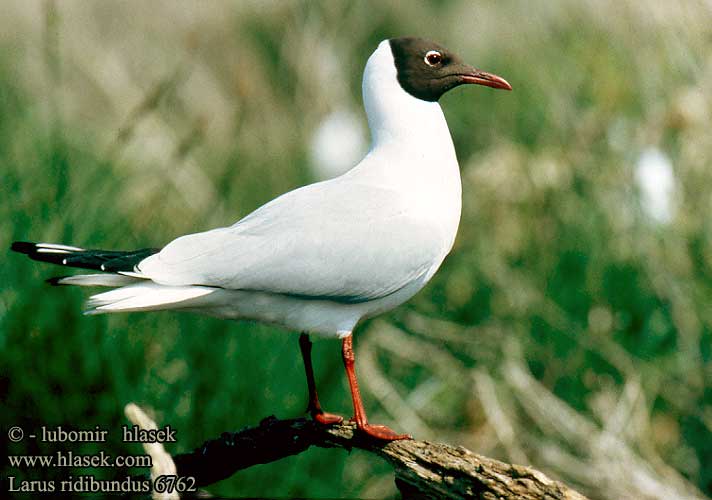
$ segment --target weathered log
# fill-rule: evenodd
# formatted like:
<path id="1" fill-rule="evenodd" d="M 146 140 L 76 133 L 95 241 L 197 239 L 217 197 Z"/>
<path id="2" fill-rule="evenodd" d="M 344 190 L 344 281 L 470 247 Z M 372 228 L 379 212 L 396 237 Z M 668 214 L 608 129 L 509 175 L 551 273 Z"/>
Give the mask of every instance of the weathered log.
<path id="1" fill-rule="evenodd" d="M 204 486 L 226 478 L 238 471 L 259 463 L 267 463 L 305 451 L 311 446 L 330 448 L 363 449 L 386 459 L 394 468 L 396 485 L 405 498 L 454 499 L 466 498 L 485 499 L 541 499 L 582 500 L 584 496 L 559 482 L 530 467 L 508 464 L 476 454 L 464 448 L 426 441 L 406 440 L 380 444 L 355 432 L 355 425 L 348 423 L 329 427 L 325 427 L 304 418 L 285 420 L 267 417 L 257 427 L 247 428 L 234 433 L 223 433 L 219 438 L 208 441 L 191 453 L 173 456 L 178 475 L 195 477 L 197 485 Z"/>

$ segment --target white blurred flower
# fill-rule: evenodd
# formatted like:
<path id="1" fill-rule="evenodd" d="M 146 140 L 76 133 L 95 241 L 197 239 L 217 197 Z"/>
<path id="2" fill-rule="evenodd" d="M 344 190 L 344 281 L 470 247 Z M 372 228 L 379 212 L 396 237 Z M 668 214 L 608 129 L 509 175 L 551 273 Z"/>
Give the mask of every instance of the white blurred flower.
<path id="1" fill-rule="evenodd" d="M 641 202 L 642 208 L 646 215 L 656 222 L 663 224 L 669 223 L 673 216 L 675 208 L 674 194 L 675 188 L 675 178 L 671 161 L 663 152 L 656 148 L 648 148 L 641 153 L 636 166 L 635 175 L 635 180 L 641 195 Z"/>
<path id="2" fill-rule="evenodd" d="M 344 110 L 336 110 L 324 118 L 313 135 L 310 147 L 310 159 L 318 178 L 323 179 L 332 178 L 345 172 L 357 164 L 362 158 L 366 148 L 366 142 L 364 128 L 361 121 L 355 113 Z"/>

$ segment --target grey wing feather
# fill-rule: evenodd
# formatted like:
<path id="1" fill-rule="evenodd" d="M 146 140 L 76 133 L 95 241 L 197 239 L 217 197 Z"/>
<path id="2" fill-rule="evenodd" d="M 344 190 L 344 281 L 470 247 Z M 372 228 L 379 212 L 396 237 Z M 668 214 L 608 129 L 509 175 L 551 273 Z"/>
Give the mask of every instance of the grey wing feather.
<path id="1" fill-rule="evenodd" d="M 146 259 L 139 264 L 140 271 L 156 282 L 171 285 L 207 285 L 231 289 L 252 290 L 350 302 L 373 300 L 395 292 L 426 273 L 438 260 L 443 250 L 438 237 L 433 237 L 432 228 L 408 217 L 406 207 L 393 191 L 372 186 L 351 183 L 347 186 L 333 181 L 326 181 L 289 192 L 265 205 L 230 227 L 184 236 L 168 244 L 161 252 Z"/>

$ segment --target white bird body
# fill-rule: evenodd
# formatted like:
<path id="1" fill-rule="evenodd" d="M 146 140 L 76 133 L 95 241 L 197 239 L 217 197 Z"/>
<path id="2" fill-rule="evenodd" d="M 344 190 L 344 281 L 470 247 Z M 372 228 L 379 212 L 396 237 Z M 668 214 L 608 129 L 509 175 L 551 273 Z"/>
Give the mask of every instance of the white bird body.
<path id="1" fill-rule="evenodd" d="M 116 287 L 90 298 L 88 315 L 127 311 L 188 310 L 230 319 L 249 319 L 277 324 L 301 332 L 299 340 L 309 391 L 308 410 L 317 423 L 329 425 L 341 422 L 343 417 L 322 411 L 318 398 L 311 359 L 311 343 L 307 332 L 342 338 L 342 357 L 350 387 L 357 429 L 374 439 L 386 441 L 409 438 L 386 427 L 368 422 L 356 379 L 352 332 L 360 320 L 393 309 L 415 295 L 431 278 L 453 246 L 461 214 L 461 185 L 459 168 L 450 133 L 437 99 L 459 84 L 477 84 L 511 91 L 511 86 L 501 78 L 466 65 L 458 57 L 434 42 L 409 36 L 383 41 L 367 61 L 363 79 L 363 96 L 373 145 L 361 162 L 342 176 L 296 189 L 272 200 L 231 226 L 180 237 L 159 250 L 151 248 L 130 251 L 91 250 L 49 243 L 14 242 L 11 248 L 36 260 L 108 273 L 52 278 L 52 284 Z"/>
<path id="2" fill-rule="evenodd" d="M 291 329 L 341 337 L 349 335 L 360 319 L 382 313 L 408 300 L 428 282 L 452 247 L 460 218 L 461 192 L 459 169 L 450 133 L 439 103 L 422 101 L 406 93 L 399 84 L 389 43 L 383 41 L 368 61 L 363 80 L 364 102 L 372 134 L 372 148 L 358 165 L 340 177 L 298 188 L 269 202 L 230 227 L 180 237 L 136 265 L 138 275 L 147 280 L 90 298 L 93 313 L 165 309 L 187 309 L 225 318 L 244 318 L 279 324 Z"/>

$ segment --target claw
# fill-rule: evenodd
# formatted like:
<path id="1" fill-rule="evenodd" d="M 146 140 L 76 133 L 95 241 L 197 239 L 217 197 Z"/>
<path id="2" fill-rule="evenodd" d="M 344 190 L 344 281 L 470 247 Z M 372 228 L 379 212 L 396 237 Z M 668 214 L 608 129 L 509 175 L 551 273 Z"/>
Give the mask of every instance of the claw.
<path id="1" fill-rule="evenodd" d="M 412 436 L 405 434 L 399 434 L 388 427 L 384 425 L 379 425 L 365 424 L 358 427 L 358 431 L 362 432 L 375 439 L 383 441 L 390 441 L 412 439 Z"/>
<path id="2" fill-rule="evenodd" d="M 344 420 L 342 416 L 334 414 L 321 411 L 319 412 L 310 412 L 313 420 L 320 424 L 325 425 L 334 425 L 341 424 Z"/>

